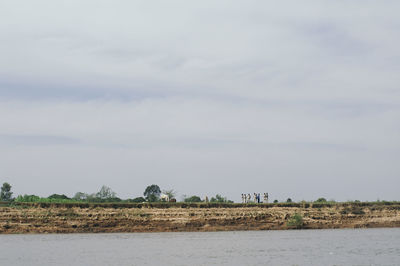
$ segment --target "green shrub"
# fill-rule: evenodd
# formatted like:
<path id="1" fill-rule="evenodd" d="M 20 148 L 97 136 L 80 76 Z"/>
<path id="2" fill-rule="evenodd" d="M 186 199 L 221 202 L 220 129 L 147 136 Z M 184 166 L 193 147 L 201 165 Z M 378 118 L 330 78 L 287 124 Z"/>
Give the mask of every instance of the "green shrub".
<path id="1" fill-rule="evenodd" d="M 25 194 L 24 196 L 20 195 L 14 200 L 17 202 L 38 202 L 40 199 L 40 197 L 35 195 L 27 195 Z"/>
<path id="2" fill-rule="evenodd" d="M 190 197 L 186 197 L 184 198 L 184 202 L 202 202 L 201 198 L 198 196 L 192 196 Z"/>
<path id="3" fill-rule="evenodd" d="M 210 200 L 211 203 L 233 203 L 233 201 L 229 200 L 225 197 L 222 196 L 218 194 L 214 197 L 216 198 L 212 197 Z"/>
<path id="4" fill-rule="evenodd" d="M 327 202 L 325 203 L 314 203 L 312 204 L 312 208 L 321 208 L 330 207 L 334 206 L 334 203 L 331 203 Z"/>
<path id="5" fill-rule="evenodd" d="M 291 216 L 287 222 L 287 226 L 291 228 L 299 229 L 303 228 L 304 223 L 303 220 L 303 216 L 302 218 L 301 214 L 296 213 L 292 216 Z"/>
<path id="6" fill-rule="evenodd" d="M 325 203 L 328 201 L 326 199 L 322 197 L 323 198 L 319 198 L 314 202 Z"/>
<path id="7" fill-rule="evenodd" d="M 145 198 L 141 197 L 137 197 L 133 199 L 131 199 L 125 200 L 128 202 L 132 202 L 141 203 L 146 201 Z"/>
<path id="8" fill-rule="evenodd" d="M 61 194 L 53 194 L 49 196 L 48 199 L 62 199 L 60 200 L 66 199 L 66 200 L 70 199 L 70 198 L 63 194 L 59 195 Z"/>

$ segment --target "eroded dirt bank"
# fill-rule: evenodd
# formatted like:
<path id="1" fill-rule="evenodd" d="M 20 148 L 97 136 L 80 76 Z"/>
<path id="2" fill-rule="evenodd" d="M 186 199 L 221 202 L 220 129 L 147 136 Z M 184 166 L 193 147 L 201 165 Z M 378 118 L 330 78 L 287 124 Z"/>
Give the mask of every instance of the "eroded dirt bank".
<path id="1" fill-rule="evenodd" d="M 320 207 L 281 207 L 277 206 L 267 207 L 247 207 L 243 206 L 232 208 L 192 208 L 188 207 L 150 208 L 145 207 L 137 208 L 91 207 L 87 208 L 59 206 L 55 207 L 26 206 L 0 207 L 0 233 L 78 233 L 101 232 L 159 232 L 182 231 L 216 231 L 239 230 L 264 230 L 289 229 L 287 222 L 296 212 L 304 218 L 302 228 L 309 229 L 348 228 L 393 227 L 400 227 L 400 204 L 363 206 L 339 205 Z"/>

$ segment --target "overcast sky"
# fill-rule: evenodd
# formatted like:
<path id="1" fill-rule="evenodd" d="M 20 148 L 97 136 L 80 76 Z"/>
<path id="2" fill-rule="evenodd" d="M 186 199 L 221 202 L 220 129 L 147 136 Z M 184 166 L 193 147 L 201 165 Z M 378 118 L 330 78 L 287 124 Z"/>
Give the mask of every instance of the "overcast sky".
<path id="1" fill-rule="evenodd" d="M 45 196 L 54 193 L 73 195 L 79 191 L 90 193 L 97 192 L 103 184 L 110 187 L 122 198 L 141 196 L 147 185 L 157 184 L 163 189 L 173 189 L 178 192 L 178 200 L 183 195 L 213 196 L 218 193 L 239 202 L 241 193 L 269 192 L 271 200 L 314 200 L 319 197 L 338 200 L 399 200 L 400 170 L 400 1 L 231 1 L 128 1 L 116 0 L 56 1 L 2 0 L 0 4 L 0 182 L 9 182 L 13 187 L 14 194 L 34 194 Z"/>

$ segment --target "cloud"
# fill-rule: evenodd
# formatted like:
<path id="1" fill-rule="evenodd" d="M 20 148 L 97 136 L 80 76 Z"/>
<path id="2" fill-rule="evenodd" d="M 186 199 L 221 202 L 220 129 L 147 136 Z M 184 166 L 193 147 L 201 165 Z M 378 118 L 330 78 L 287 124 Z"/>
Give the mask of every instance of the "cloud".
<path id="1" fill-rule="evenodd" d="M 52 1 L 19 2 L 3 1 L 0 5 L 0 142 L 1 178 L 8 177 L 21 193 L 41 193 L 91 191 L 105 183 L 124 196 L 139 195 L 147 183 L 157 182 L 166 188 L 174 188 L 185 194 L 220 193 L 239 200 L 239 194 L 263 187 L 278 198 L 310 199 L 322 196 L 345 200 L 355 196 L 371 200 L 388 197 L 395 198 L 399 169 L 396 159 L 400 151 L 398 118 L 400 105 L 399 74 L 400 69 L 398 1 L 387 1 L 383 4 L 372 1 L 338 1 L 323 3 L 318 1 L 274 3 L 258 1 L 204 1 L 196 3 L 177 1 L 93 1 L 56 3 Z"/>
<path id="2" fill-rule="evenodd" d="M 35 145 L 33 146 L 50 145 L 76 144 L 79 143 L 79 140 L 71 138 L 60 136 L 33 135 L 10 135 L 0 134 L 0 145 L 13 146 L 17 146 L 21 145 L 24 146 L 28 146 Z"/>
<path id="3" fill-rule="evenodd" d="M 293 10 L 286 9 L 286 5 L 255 2 L 224 5 L 212 2 L 193 4 L 172 1 L 165 9 L 154 8 L 165 4 L 140 2 L 128 3 L 123 1 L 111 4 L 106 1 L 88 5 L 79 4 L 79 10 L 73 1 L 60 7 L 48 1 L 39 1 L 33 5 L 29 3 L 17 7 L 10 2 L 4 4 L 1 46 L 1 79 L 25 88 L 27 83 L 31 84 L 37 93 L 57 97 L 70 97 L 95 98 L 119 96 L 130 97 L 146 92 L 151 95 L 212 94 L 233 95 L 237 97 L 270 99 L 305 98 L 323 99 L 330 98 L 373 99 L 377 97 L 389 98 L 398 83 L 398 62 L 390 62 L 394 56 L 399 56 L 397 46 L 399 39 L 396 14 L 392 12 L 399 3 L 394 2 L 384 6 L 365 1 L 362 5 L 347 2 L 345 13 L 341 1 L 321 6 L 313 0 L 309 6 L 296 2 L 290 2 Z M 26 91 L 12 92 L 14 88 L 3 87 L 4 95 L 24 96 Z M 389 19 L 382 20 L 379 14 L 384 12 Z"/>

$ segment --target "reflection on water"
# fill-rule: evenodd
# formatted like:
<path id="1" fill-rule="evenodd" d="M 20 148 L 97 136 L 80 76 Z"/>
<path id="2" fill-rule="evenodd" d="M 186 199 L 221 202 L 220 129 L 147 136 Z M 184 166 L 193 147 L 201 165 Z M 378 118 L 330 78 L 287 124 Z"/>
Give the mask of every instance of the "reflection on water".
<path id="1" fill-rule="evenodd" d="M 0 235 L 0 265 L 400 265 L 400 228 L 389 229 L 304 230 L 298 231 L 250 231 L 226 232 L 171 233 L 97 234 L 25 235 Z"/>

